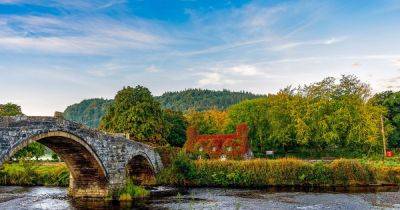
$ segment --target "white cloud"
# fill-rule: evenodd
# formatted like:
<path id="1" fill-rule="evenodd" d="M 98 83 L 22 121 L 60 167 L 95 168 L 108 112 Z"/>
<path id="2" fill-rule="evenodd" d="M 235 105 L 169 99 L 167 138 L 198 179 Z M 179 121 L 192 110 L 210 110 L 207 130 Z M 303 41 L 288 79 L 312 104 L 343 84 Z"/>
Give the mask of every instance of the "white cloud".
<path id="1" fill-rule="evenodd" d="M 152 65 L 148 67 L 144 70 L 147 72 L 151 73 L 155 73 L 160 71 L 156 66 Z"/>
<path id="2" fill-rule="evenodd" d="M 396 67 L 400 68 L 400 58 L 393 61 L 393 62 Z"/>
<path id="3" fill-rule="evenodd" d="M 245 64 L 240 64 L 238 65 L 222 67 L 213 67 L 206 71 L 198 74 L 202 77 L 198 82 L 199 86 L 214 85 L 232 85 L 240 83 L 244 81 L 250 81 L 256 78 L 269 78 L 273 77 L 256 66 Z"/>
<path id="4" fill-rule="evenodd" d="M 239 65 L 231 67 L 225 69 L 224 71 L 228 73 L 232 73 L 237 74 L 243 76 L 252 76 L 261 75 L 262 73 L 259 69 L 254 66 L 250 65 Z"/>
<path id="5" fill-rule="evenodd" d="M 214 72 L 207 72 L 199 74 L 203 76 L 203 78 L 198 81 L 198 85 L 201 86 L 209 86 L 211 85 L 216 86 L 231 85 L 235 84 L 239 82 L 239 80 L 235 80 L 227 78 L 224 78 L 220 73 Z"/>

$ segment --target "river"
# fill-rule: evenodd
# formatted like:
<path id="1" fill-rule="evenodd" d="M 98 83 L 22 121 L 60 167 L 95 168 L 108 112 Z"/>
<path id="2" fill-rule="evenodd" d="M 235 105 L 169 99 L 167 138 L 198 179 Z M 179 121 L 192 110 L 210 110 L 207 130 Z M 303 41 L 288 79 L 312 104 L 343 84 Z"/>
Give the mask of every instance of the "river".
<path id="1" fill-rule="evenodd" d="M 387 187 L 339 189 L 300 189 L 277 189 L 271 188 L 267 190 L 231 189 L 209 188 L 198 188 L 186 190 L 186 193 L 178 194 L 177 196 L 159 197 L 140 201 L 125 203 L 118 203 L 106 202 L 98 200 L 76 200 L 68 198 L 66 194 L 66 188 L 50 187 L 26 187 L 2 186 L 0 189 L 0 209 L 10 210 L 21 209 L 112 209 L 400 209 L 400 192 L 398 187 Z"/>

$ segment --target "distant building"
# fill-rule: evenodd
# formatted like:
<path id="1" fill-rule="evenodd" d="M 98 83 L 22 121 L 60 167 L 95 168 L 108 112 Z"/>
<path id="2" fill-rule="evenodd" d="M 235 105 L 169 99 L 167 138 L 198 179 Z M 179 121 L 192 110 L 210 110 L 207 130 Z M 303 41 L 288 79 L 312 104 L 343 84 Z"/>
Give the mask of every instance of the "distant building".
<path id="1" fill-rule="evenodd" d="M 239 124 L 236 128 L 236 133 L 230 134 L 199 135 L 197 128 L 191 127 L 187 128 L 187 140 L 184 146 L 185 151 L 190 154 L 195 155 L 199 158 L 205 157 L 206 158 L 234 159 L 250 159 L 253 155 L 250 148 L 248 134 L 249 130 L 247 124 Z"/>

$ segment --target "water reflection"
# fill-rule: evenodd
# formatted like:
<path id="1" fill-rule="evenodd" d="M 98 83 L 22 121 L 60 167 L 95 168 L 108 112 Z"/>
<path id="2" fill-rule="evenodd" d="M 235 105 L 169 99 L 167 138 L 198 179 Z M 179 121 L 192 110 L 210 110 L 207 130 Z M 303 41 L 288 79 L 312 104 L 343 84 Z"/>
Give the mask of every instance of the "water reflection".
<path id="1" fill-rule="evenodd" d="M 386 186 L 384 187 L 353 187 L 349 188 L 341 187 L 332 188 L 288 187 L 279 187 L 264 189 L 231 189 L 209 188 L 199 188 L 182 191 L 179 195 L 163 197 L 154 197 L 150 199 L 137 200 L 133 202 L 112 202 L 96 199 L 70 199 L 66 194 L 66 188 L 42 187 L 0 187 L 0 209 L 97 209 L 101 210 L 106 209 L 272 209 L 335 209 L 339 208 L 346 209 L 358 209 L 387 208 L 400 209 L 400 196 L 399 187 L 393 186 Z"/>

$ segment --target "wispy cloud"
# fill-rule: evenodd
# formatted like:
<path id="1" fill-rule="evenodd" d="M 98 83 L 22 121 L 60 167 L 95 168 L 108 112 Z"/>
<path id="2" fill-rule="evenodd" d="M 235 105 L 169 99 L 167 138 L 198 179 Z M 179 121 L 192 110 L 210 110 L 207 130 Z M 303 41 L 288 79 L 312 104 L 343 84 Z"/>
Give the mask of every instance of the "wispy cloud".
<path id="1" fill-rule="evenodd" d="M 145 69 L 145 71 L 151 73 L 155 73 L 160 72 L 160 69 L 153 65 L 151 65 Z"/>
<path id="2" fill-rule="evenodd" d="M 345 37 L 334 37 L 329 39 L 315 40 L 307 41 L 293 42 L 280 45 L 276 46 L 271 48 L 271 50 L 277 50 L 277 51 L 290 49 L 300 47 L 306 46 L 325 45 L 330 45 L 343 42 L 344 41 L 348 38 Z"/>
<path id="3" fill-rule="evenodd" d="M 137 28 L 112 20 L 104 18 L 87 18 L 82 19 L 77 22 L 77 19 L 67 19 L 52 17 L 28 16 L 23 17 L 17 16 L 3 16 L 2 18 L 6 23 L 0 30 L 0 46 L 6 49 L 16 51 L 34 50 L 43 53 L 47 52 L 54 53 L 96 54 L 106 54 L 112 51 L 118 51 L 132 49 L 153 49 L 162 47 L 168 40 L 151 32 L 144 31 L 138 27 Z"/>

